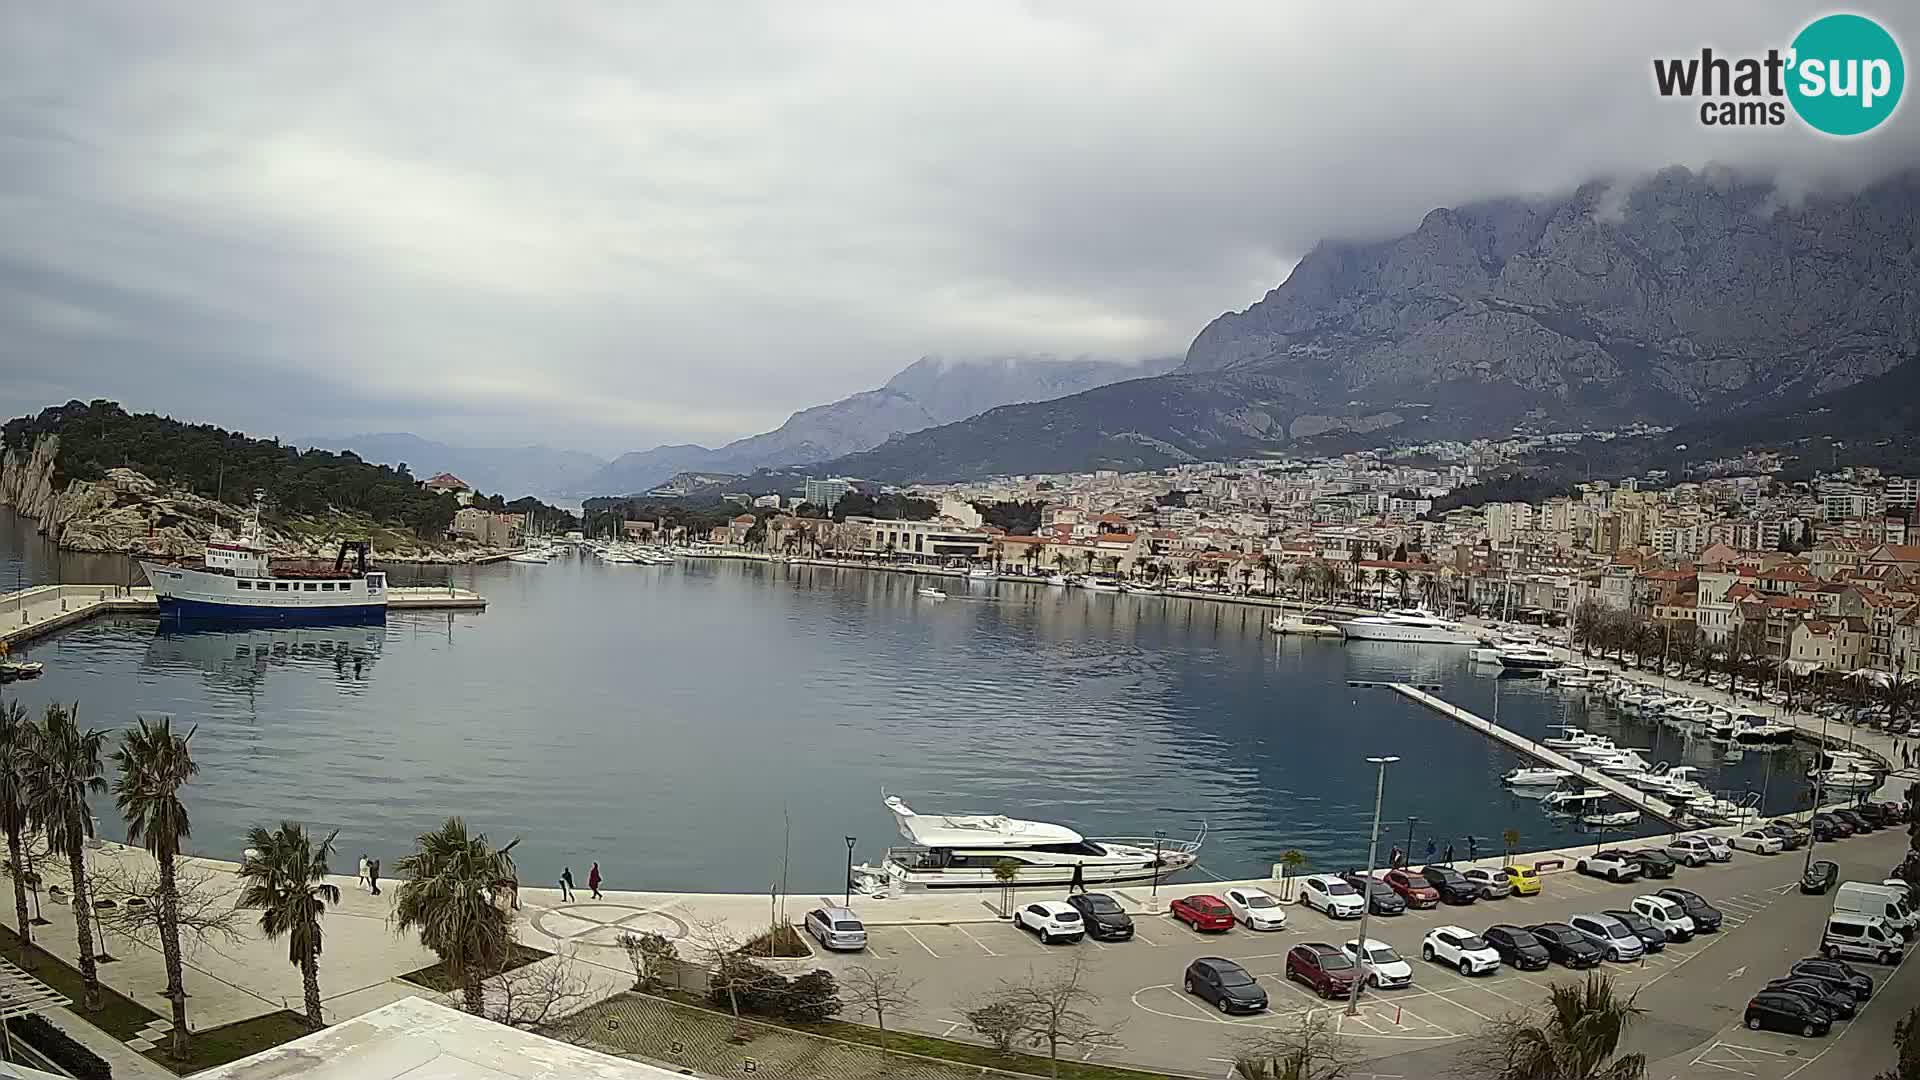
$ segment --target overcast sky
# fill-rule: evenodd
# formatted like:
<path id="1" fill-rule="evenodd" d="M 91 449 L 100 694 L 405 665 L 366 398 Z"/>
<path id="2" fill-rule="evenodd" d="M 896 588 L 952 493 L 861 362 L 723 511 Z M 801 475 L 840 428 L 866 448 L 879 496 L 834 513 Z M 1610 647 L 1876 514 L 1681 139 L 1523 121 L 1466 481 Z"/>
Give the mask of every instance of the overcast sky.
<path id="1" fill-rule="evenodd" d="M 41 3 L 0 2 L 0 410 L 10 416 L 78 396 L 283 436 L 404 429 L 470 446 L 537 441 L 610 453 L 666 441 L 718 441 L 775 426 L 791 411 L 876 385 L 921 354 L 1048 353 L 1129 358 L 1180 353 L 1210 317 L 1257 301 L 1317 239 L 1404 231 L 1428 209 L 1493 195 L 1559 193 L 1585 180 L 1718 162 L 1808 186 L 1856 186 L 1920 158 L 1914 102 L 1870 138 L 1834 142 L 1793 127 L 1729 133 L 1700 127 L 1692 108 L 1652 94 L 1652 56 L 1782 46 L 1822 6 L 1731 4 L 1322 5 L 1259 3 L 644 3 Z M 1866 4 L 1906 42 L 1911 62 L 1920 19 Z"/>

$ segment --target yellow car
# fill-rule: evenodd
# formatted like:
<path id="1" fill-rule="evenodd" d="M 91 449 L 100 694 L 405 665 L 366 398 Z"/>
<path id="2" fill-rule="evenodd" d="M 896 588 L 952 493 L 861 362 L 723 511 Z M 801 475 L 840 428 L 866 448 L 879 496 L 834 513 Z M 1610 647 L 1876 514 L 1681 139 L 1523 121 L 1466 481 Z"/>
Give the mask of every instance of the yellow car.
<path id="1" fill-rule="evenodd" d="M 1517 896 L 1527 896 L 1540 894 L 1542 886 L 1537 874 L 1533 869 L 1511 864 L 1503 869 L 1511 885 L 1513 894 Z"/>

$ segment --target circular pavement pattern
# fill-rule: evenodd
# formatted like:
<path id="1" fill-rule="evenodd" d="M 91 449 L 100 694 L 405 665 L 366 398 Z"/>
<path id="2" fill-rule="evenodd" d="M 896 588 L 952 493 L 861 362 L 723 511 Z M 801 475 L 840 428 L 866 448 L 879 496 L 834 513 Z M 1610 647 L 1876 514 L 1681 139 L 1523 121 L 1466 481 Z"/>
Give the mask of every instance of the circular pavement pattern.
<path id="1" fill-rule="evenodd" d="M 680 918 L 653 909 L 603 901 L 593 901 L 560 906 L 540 911 L 531 918 L 530 923 L 542 933 L 564 944 L 619 949 L 618 938 L 624 933 L 658 933 L 670 940 L 680 940 L 688 937 L 689 927 Z"/>

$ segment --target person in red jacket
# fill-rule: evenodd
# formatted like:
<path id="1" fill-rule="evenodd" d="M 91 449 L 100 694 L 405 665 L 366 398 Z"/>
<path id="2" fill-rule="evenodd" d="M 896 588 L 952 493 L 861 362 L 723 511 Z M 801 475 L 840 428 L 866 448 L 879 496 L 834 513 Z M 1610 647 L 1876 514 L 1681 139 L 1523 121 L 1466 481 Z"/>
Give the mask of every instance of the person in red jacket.
<path id="1" fill-rule="evenodd" d="M 591 866 L 588 877 L 588 884 L 592 898 L 597 899 L 601 898 L 600 888 L 602 877 L 599 865 L 596 860 Z"/>

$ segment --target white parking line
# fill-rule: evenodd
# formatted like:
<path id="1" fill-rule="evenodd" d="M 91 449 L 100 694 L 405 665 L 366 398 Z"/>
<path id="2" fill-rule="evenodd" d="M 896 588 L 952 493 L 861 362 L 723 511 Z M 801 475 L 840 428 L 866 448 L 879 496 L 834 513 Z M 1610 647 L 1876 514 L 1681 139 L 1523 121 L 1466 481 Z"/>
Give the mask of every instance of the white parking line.
<path id="1" fill-rule="evenodd" d="M 931 957 L 940 958 L 940 954 L 930 947 L 914 933 L 912 929 L 904 926 L 900 928 Z"/>
<path id="2" fill-rule="evenodd" d="M 972 933 L 963 925 L 957 923 L 952 926 L 981 948 L 987 955 L 996 957 L 1001 955 Z M 1016 931 L 1024 938 L 1024 931 Z"/>

